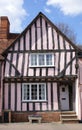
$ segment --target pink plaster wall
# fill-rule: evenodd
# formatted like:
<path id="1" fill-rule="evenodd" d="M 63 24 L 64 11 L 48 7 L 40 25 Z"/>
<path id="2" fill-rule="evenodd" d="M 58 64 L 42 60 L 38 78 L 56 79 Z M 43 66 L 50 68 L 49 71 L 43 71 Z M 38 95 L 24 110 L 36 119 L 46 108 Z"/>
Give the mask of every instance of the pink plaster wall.
<path id="1" fill-rule="evenodd" d="M 47 49 L 47 37 L 46 30 L 45 21 L 46 20 L 42 19 L 42 26 L 43 38 L 43 48 L 46 49 Z"/>
<path id="2" fill-rule="evenodd" d="M 70 60 L 70 52 L 68 52 L 67 55 L 67 63 L 65 64 L 68 64 Z M 66 75 L 69 75 L 70 71 L 70 66 L 68 66 L 68 68 L 66 70 Z"/>
<path id="3" fill-rule="evenodd" d="M 35 40 L 35 28 L 34 23 L 31 28 L 31 33 L 32 31 L 31 35 L 32 34 L 31 40 L 32 39 L 31 43 L 32 47 L 31 46 L 32 50 L 35 50 L 35 43 L 36 45 Z"/>
<path id="4" fill-rule="evenodd" d="M 72 74 L 75 75 L 76 74 L 75 70 L 76 72 L 75 64 L 76 66 L 76 60 L 74 60 L 72 64 Z M 72 52 L 73 56 L 74 58 L 75 56 L 75 52 Z"/>
<path id="5" fill-rule="evenodd" d="M 46 68 L 43 68 L 42 71 L 42 76 L 46 76 Z"/>
<path id="6" fill-rule="evenodd" d="M 32 111 L 33 109 L 33 103 L 29 103 L 29 110 Z"/>
<path id="7" fill-rule="evenodd" d="M 15 70 L 12 66 L 11 76 L 15 76 Z"/>
<path id="8" fill-rule="evenodd" d="M 36 76 L 39 76 L 40 72 L 40 69 L 38 67 L 36 70 Z"/>
<path id="9" fill-rule="evenodd" d="M 61 53 L 60 64 L 60 72 L 64 69 L 65 59 L 66 61 L 65 57 L 65 53 L 63 52 Z"/>
<path id="10" fill-rule="evenodd" d="M 35 103 L 35 110 L 39 111 L 40 109 L 40 103 Z"/>
<path id="11" fill-rule="evenodd" d="M 53 83 L 53 108 L 54 110 L 58 110 L 58 101 L 57 88 L 57 83 Z"/>
<path id="12" fill-rule="evenodd" d="M 19 83 L 17 83 L 17 111 L 21 111 L 21 84 Z"/>
<path id="13" fill-rule="evenodd" d="M 79 83 L 82 84 L 82 60 L 79 59 Z"/>
<path id="14" fill-rule="evenodd" d="M 18 50 L 18 42 L 16 42 L 14 48 L 14 50 Z"/>
<path id="15" fill-rule="evenodd" d="M 13 58 L 12 62 L 15 67 L 16 67 L 17 55 L 18 54 L 13 54 Z M 15 74 L 15 70 L 12 66 L 11 75 L 12 76 L 16 75 Z"/>
<path id="16" fill-rule="evenodd" d="M 56 53 L 55 56 L 55 75 L 58 75 L 58 61 L 59 53 Z"/>
<path id="17" fill-rule="evenodd" d="M 3 74 L 4 70 L 4 61 L 1 65 L 1 76 L 2 74 L 1 78 L 1 82 L 0 95 L 0 115 L 2 114 L 2 110 L 3 98 L 2 100 L 3 94 L 3 76 L 4 72 Z"/>
<path id="18" fill-rule="evenodd" d="M 15 101 L 15 84 L 13 82 L 12 84 L 11 88 L 12 86 L 11 91 L 11 96 L 12 94 L 11 99 L 11 110 L 14 111 L 14 109 L 15 105 L 14 107 Z"/>
<path id="19" fill-rule="evenodd" d="M 42 103 L 42 110 L 44 111 L 48 110 L 47 109 L 46 103 Z"/>
<path id="20" fill-rule="evenodd" d="M 24 50 L 24 46 L 23 35 L 20 39 L 20 50 Z"/>
<path id="21" fill-rule="evenodd" d="M 59 36 L 60 40 L 60 48 L 63 49 L 64 49 L 63 37 L 61 35 Z"/>
<path id="22" fill-rule="evenodd" d="M 4 87 L 4 105 L 5 109 L 8 109 L 8 84 L 5 84 Z"/>
<path id="23" fill-rule="evenodd" d="M 54 76 L 54 69 L 52 68 L 48 68 L 48 76 Z"/>
<path id="24" fill-rule="evenodd" d="M 25 77 L 27 73 L 28 61 L 28 57 L 29 59 L 28 54 L 28 53 L 25 54 L 25 58 L 24 71 L 24 75 Z"/>
<path id="25" fill-rule="evenodd" d="M 49 82 L 48 85 L 48 110 L 51 110 L 51 92 L 50 94 L 51 87 L 50 89 L 51 86 Z"/>
<path id="26" fill-rule="evenodd" d="M 27 109 L 27 104 L 26 103 L 22 103 L 22 111 L 26 111 Z"/>
<path id="27" fill-rule="evenodd" d="M 10 63 L 6 62 L 5 71 L 5 76 L 9 77 L 9 64 Z"/>
<path id="28" fill-rule="evenodd" d="M 9 77 L 9 69 L 10 65 L 9 62 L 6 62 L 5 71 L 5 76 Z M 8 60 L 10 60 L 11 54 L 8 54 L 8 58 L 7 56 Z"/>
<path id="29" fill-rule="evenodd" d="M 66 49 L 70 49 L 69 44 L 66 40 L 65 42 L 66 46 Z"/>
<path id="30" fill-rule="evenodd" d="M 58 49 L 58 43 L 57 40 L 58 42 L 57 37 L 57 33 L 55 29 L 54 30 L 54 35 L 55 47 L 54 49 Z"/>
<path id="31" fill-rule="evenodd" d="M 13 54 L 13 61 L 12 62 L 15 67 L 16 65 L 17 57 L 17 53 Z"/>
<path id="32" fill-rule="evenodd" d="M 38 19 L 36 23 L 37 27 L 37 35 L 38 33 L 37 38 L 37 49 L 39 49 L 40 51 L 41 47 L 41 37 L 40 24 L 40 19 Z"/>
<path id="33" fill-rule="evenodd" d="M 48 23 L 48 33 L 49 45 L 49 49 L 53 49 L 53 45 L 52 36 L 52 29 L 50 25 Z"/>
<path id="34" fill-rule="evenodd" d="M 34 72 L 32 68 L 29 68 L 28 71 L 28 76 L 33 76 Z"/>
<path id="35" fill-rule="evenodd" d="M 29 50 L 29 31 L 27 31 L 25 40 L 26 42 L 26 50 Z"/>
<path id="36" fill-rule="evenodd" d="M 18 64 L 18 68 L 17 68 L 20 73 L 21 73 L 22 69 L 22 67 L 23 55 L 21 52 L 19 55 Z"/>

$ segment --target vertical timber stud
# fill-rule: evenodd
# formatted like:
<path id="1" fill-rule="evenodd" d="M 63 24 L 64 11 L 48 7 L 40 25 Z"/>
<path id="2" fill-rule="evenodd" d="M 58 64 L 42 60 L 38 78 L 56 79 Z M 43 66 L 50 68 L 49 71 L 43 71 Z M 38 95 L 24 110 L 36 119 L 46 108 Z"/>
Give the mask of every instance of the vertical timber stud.
<path id="1" fill-rule="evenodd" d="M 43 40 L 42 29 L 42 16 L 40 16 L 40 25 L 41 29 L 40 27 L 41 31 L 41 50 L 43 50 Z"/>
<path id="2" fill-rule="evenodd" d="M 75 84 L 75 90 L 76 88 L 75 92 L 77 92 L 75 95 L 75 107 L 77 117 L 79 113 L 79 107 L 78 109 L 79 106 L 78 105 L 79 101 L 78 103 L 79 94 L 79 90 L 78 86 L 79 84 L 78 79 L 77 77 Z"/>
<path id="3" fill-rule="evenodd" d="M 35 50 L 37 50 L 37 30 L 36 21 L 35 24 Z"/>
<path id="4" fill-rule="evenodd" d="M 22 110 L 22 82 L 21 84 L 21 112 Z"/>
<path id="5" fill-rule="evenodd" d="M 46 102 L 47 108 L 48 111 L 48 81 L 46 84 L 46 96 L 47 104 Z"/>
<path id="6" fill-rule="evenodd" d="M 78 74 L 78 52 L 77 50 L 75 54 L 76 56 L 76 74 Z"/>
<path id="7" fill-rule="evenodd" d="M 70 48 L 70 54 L 71 52 L 70 57 L 70 61 L 73 57 L 73 53 L 71 49 L 71 45 Z M 70 75 L 72 75 L 72 63 L 71 61 L 70 68 Z"/>
<path id="8" fill-rule="evenodd" d="M 61 52 L 59 52 L 58 62 L 58 74 L 60 71 L 60 64 Z M 60 51 L 60 43 L 59 38 L 59 34 L 57 33 L 58 46 L 59 51 Z"/>
<path id="9" fill-rule="evenodd" d="M 67 57 L 66 46 L 65 39 L 63 37 L 63 41 L 65 53 L 64 60 L 65 58 L 64 63 L 64 68 L 66 68 Z"/>
<path id="10" fill-rule="evenodd" d="M 61 111 L 61 107 L 60 100 L 60 83 L 57 83 L 57 91 L 58 103 L 58 107 L 59 111 Z"/>
<path id="11" fill-rule="evenodd" d="M 45 23 L 46 28 L 46 32 L 47 42 L 47 51 L 49 47 L 48 35 L 48 25 L 46 21 Z"/>
<path id="12" fill-rule="evenodd" d="M 51 110 L 53 110 L 53 83 L 51 83 Z"/>
<path id="13" fill-rule="evenodd" d="M 15 83 L 15 111 L 17 111 L 17 83 Z"/>
<path id="14" fill-rule="evenodd" d="M 10 111 L 11 107 L 11 83 L 8 83 L 8 108 Z"/>

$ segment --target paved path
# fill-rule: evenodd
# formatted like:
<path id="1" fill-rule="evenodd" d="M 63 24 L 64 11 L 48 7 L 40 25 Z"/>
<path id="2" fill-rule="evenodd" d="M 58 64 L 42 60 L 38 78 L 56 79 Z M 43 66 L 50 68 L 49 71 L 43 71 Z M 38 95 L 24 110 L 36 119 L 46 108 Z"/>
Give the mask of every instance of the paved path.
<path id="1" fill-rule="evenodd" d="M 42 124 L 35 123 L 31 124 L 27 123 L 12 123 L 8 124 L 0 124 L 0 130 L 82 130 L 82 124 L 67 124 L 53 123 L 40 123 Z"/>

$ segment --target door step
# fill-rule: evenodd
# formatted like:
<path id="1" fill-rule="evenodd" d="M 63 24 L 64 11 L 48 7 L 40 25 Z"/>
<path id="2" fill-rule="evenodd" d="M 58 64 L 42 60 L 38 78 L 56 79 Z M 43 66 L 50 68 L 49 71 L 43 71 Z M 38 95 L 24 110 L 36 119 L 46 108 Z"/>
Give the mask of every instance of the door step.
<path id="1" fill-rule="evenodd" d="M 61 123 L 78 123 L 78 119 L 76 113 L 77 112 L 71 111 L 63 111 L 62 113 L 61 111 L 60 118 Z"/>

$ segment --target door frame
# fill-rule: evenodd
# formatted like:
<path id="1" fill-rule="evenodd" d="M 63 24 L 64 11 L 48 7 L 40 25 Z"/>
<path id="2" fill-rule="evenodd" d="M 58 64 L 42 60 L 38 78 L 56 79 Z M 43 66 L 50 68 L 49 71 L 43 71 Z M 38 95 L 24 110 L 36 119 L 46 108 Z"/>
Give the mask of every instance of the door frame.
<path id="1" fill-rule="evenodd" d="M 69 111 L 70 107 L 69 102 L 69 86 L 67 85 L 61 85 L 59 89 L 60 97 L 59 101 L 60 99 L 60 106 L 62 111 Z"/>
<path id="2" fill-rule="evenodd" d="M 57 84 L 58 88 L 58 103 L 59 111 L 63 111 L 65 110 L 61 110 L 61 106 L 60 97 L 60 88 L 62 85 L 66 85 L 64 86 L 68 85 L 69 97 L 69 110 L 66 111 L 73 111 L 74 107 L 73 109 L 73 103 L 74 93 L 73 88 L 73 84 L 69 85 L 68 83 L 63 84 L 65 83 L 60 84 L 62 83 L 59 83 Z"/>

